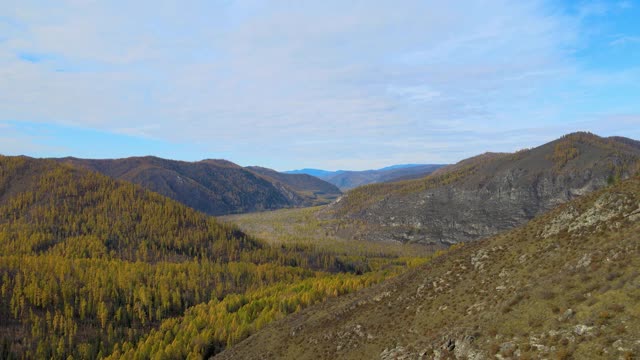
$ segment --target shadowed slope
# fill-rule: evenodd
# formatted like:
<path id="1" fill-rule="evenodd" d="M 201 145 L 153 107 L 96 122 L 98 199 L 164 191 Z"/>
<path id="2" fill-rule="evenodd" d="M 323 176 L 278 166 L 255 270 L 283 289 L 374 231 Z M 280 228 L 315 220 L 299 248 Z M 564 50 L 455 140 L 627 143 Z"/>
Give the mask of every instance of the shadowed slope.
<path id="1" fill-rule="evenodd" d="M 85 167 L 117 179 L 133 182 L 155 192 L 169 197 L 195 209 L 213 215 L 219 215 L 250 212 L 301 206 L 314 205 L 318 200 L 315 195 L 292 187 L 285 182 L 274 180 L 225 160 L 205 160 L 197 162 L 188 162 L 169 160 L 153 157 L 133 157 L 124 159 L 106 160 L 96 160 L 68 158 L 58 160 Z"/>
<path id="2" fill-rule="evenodd" d="M 309 205 L 313 206 L 326 204 L 338 198 L 342 193 L 337 187 L 325 181 L 313 176 L 305 174 L 293 174 L 281 173 L 271 169 L 255 166 L 245 168 L 251 171 L 267 178 L 273 183 L 286 186 L 294 190 L 305 197 L 305 205 Z"/>

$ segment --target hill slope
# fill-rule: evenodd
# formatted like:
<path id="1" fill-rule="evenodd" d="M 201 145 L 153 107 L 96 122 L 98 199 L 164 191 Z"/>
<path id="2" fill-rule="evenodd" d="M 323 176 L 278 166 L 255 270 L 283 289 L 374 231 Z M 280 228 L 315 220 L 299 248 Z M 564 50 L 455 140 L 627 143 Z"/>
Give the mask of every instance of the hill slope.
<path id="1" fill-rule="evenodd" d="M 125 159 L 105 160 L 94 160 L 70 158 L 58 159 L 61 161 L 84 167 L 117 179 L 133 182 L 158 193 L 169 197 L 193 208 L 211 215 L 220 215 L 301 206 L 310 206 L 323 202 L 316 196 L 302 185 L 295 189 L 288 185 L 288 181 L 282 179 L 277 181 L 224 160 L 205 160 L 197 162 L 188 162 L 169 160 L 153 157 L 134 157 Z"/>
<path id="2" fill-rule="evenodd" d="M 337 273 L 370 272 L 369 262 L 325 251 L 316 251 L 308 246 L 292 245 L 270 246 L 229 225 L 219 224 L 215 219 L 184 205 L 134 184 L 116 180 L 86 169 L 52 160 L 0 156 L 0 359 L 14 355 L 26 358 L 102 358 L 121 346 L 134 344 L 164 321 L 180 315 L 193 305 L 224 299 L 231 294 L 245 294 L 267 286 L 285 282 L 289 285 L 308 278 L 315 279 Z M 275 311 L 262 317 L 260 325 L 252 324 L 249 318 L 219 325 L 225 329 L 201 344 L 188 342 L 180 345 L 200 354 L 213 351 L 244 337 L 249 326 L 262 326 L 282 312 Z M 334 285 L 329 284 L 326 294 L 331 294 Z M 351 286 L 342 287 L 347 292 L 353 290 Z M 280 299 L 274 295 L 275 308 Z M 254 293 L 254 299 L 260 302 L 260 296 Z M 315 301 L 323 300 L 323 296 L 316 296 Z M 339 274 L 348 278 L 356 275 Z"/>
<path id="3" fill-rule="evenodd" d="M 397 165 L 375 170 L 355 171 L 349 171 L 341 170 L 333 172 L 314 169 L 310 169 L 294 170 L 287 173 L 298 174 L 302 173 L 314 176 L 333 184 L 342 190 L 346 190 L 369 184 L 419 178 L 426 176 L 445 165 L 431 164 L 424 165 L 420 164 L 410 164 L 408 165 Z"/>
<path id="4" fill-rule="evenodd" d="M 256 249 L 262 247 L 261 243 L 248 237 L 232 226 L 218 224 L 215 220 L 164 197 L 129 183 L 115 181 L 105 176 L 82 169 L 48 160 L 40 160 L 23 157 L 0 157 L 0 242 L 4 254 L 39 254 L 48 252 L 78 236 L 94 236 L 101 239 L 104 243 L 100 251 L 104 256 L 128 260 L 159 260 L 198 256 L 214 259 L 228 260 L 229 254 L 237 252 L 242 248 Z"/>
<path id="5" fill-rule="evenodd" d="M 274 184 L 278 184 L 278 186 L 285 186 L 292 189 L 305 198 L 305 205 L 319 205 L 326 204 L 338 198 L 342 193 L 338 187 L 316 177 L 306 174 L 293 174 L 281 173 L 271 169 L 255 166 L 245 168 L 268 179 Z"/>
<path id="6" fill-rule="evenodd" d="M 0 156 L 0 358 L 54 359 L 147 358 L 197 358 L 216 353 L 276 319 L 329 297 L 344 294 L 380 281 L 424 260 L 400 257 L 383 251 L 351 251 L 320 249 L 297 243 L 269 245 L 184 205 L 134 184 L 113 179 L 81 167 L 50 160 Z M 190 321 L 191 308 L 215 308 L 216 317 Z M 186 326 L 176 335 L 174 324 L 184 322 Z M 159 333 L 162 341 L 154 341 Z"/>
<path id="7" fill-rule="evenodd" d="M 422 267 L 368 289 L 312 307 L 271 325 L 234 347 L 220 354 L 216 359 L 364 359 L 476 359 L 511 358 L 534 359 L 543 358 L 566 359 L 632 359 L 640 355 L 640 224 L 640 177 L 636 177 L 582 197 L 533 220 L 524 226 L 491 238 L 467 244 L 440 257 Z"/>
<path id="8" fill-rule="evenodd" d="M 453 243 L 481 238 L 515 227 L 560 204 L 628 177 L 637 171 L 640 157 L 640 148 L 634 145 L 633 140 L 621 138 L 603 138 L 587 133 L 575 133 L 539 147 L 510 154 L 487 153 L 438 170 L 426 178 L 392 183 L 367 185 L 350 191 L 324 211 L 323 217 L 364 222 L 366 231 L 362 236 L 371 239 L 429 243 Z"/>

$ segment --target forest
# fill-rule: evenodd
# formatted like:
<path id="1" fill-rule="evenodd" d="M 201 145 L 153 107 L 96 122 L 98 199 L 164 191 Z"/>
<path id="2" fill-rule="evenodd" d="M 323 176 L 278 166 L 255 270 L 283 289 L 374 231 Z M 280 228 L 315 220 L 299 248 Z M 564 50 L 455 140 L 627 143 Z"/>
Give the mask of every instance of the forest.
<path id="1" fill-rule="evenodd" d="M 215 219 L 141 187 L 66 164 L 23 157 L 0 157 L 0 278 L 0 358 L 44 358 L 67 359 L 120 358 L 156 358 L 161 359 L 198 358 L 214 354 L 243 339 L 270 322 L 314 303 L 368 286 L 426 261 L 428 257 L 408 258 L 392 253 L 362 250 L 357 252 L 298 243 L 270 244 L 246 234 L 234 226 L 220 223 Z"/>

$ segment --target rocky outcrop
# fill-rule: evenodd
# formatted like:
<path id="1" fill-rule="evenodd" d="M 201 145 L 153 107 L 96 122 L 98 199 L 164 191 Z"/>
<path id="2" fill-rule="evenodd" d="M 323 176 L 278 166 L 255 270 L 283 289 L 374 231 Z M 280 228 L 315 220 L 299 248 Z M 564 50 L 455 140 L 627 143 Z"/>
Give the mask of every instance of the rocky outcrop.
<path id="1" fill-rule="evenodd" d="M 381 184 L 378 192 L 375 186 L 355 190 L 346 194 L 339 203 L 334 203 L 324 216 L 358 219 L 370 224 L 376 230 L 362 235 L 372 240 L 449 244 L 483 238 L 520 225 L 536 216 L 577 197 L 607 186 L 614 182 L 629 177 L 635 170 L 640 154 L 640 150 L 616 138 L 612 140 L 582 133 L 571 135 L 537 148 L 512 154 L 495 154 L 467 160 L 429 177 L 431 185 L 424 180 L 409 181 L 386 189 Z M 379 197 L 365 206 L 358 206 L 353 203 L 368 197 Z M 456 181 L 447 183 L 446 176 Z"/>
<path id="2" fill-rule="evenodd" d="M 455 246 L 418 268 L 361 291 L 320 303 L 269 325 L 235 346 L 217 355 L 217 359 L 464 359 L 636 359 L 640 354 L 640 313 L 637 305 L 640 294 L 640 217 L 635 217 L 640 201 L 640 177 L 635 177 L 583 196 L 534 219 L 525 225 L 490 238 Z M 546 233 L 554 227 L 559 231 Z"/>

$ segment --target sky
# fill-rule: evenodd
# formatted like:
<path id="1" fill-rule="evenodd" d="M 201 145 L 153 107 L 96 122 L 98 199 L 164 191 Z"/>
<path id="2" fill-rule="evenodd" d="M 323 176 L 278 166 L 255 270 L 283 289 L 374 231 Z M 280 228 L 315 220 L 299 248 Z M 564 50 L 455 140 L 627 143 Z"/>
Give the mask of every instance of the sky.
<path id="1" fill-rule="evenodd" d="M 3 0 L 0 9 L 0 154 L 51 157 L 113 158 L 146 155 L 192 161 L 208 158 L 224 158 L 242 165 L 260 165 L 284 171 L 303 167 L 360 170 L 407 163 L 451 163 L 487 151 L 510 151 L 536 146 L 573 131 L 590 131 L 603 136 L 617 135 L 640 139 L 640 0 L 605 1 L 519 0 L 437 1 L 400 0 L 246 1 L 223 0 L 181 1 Z"/>

